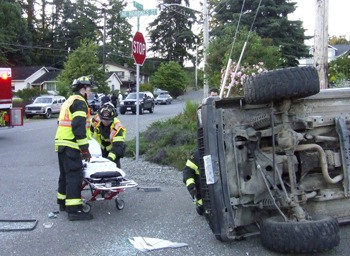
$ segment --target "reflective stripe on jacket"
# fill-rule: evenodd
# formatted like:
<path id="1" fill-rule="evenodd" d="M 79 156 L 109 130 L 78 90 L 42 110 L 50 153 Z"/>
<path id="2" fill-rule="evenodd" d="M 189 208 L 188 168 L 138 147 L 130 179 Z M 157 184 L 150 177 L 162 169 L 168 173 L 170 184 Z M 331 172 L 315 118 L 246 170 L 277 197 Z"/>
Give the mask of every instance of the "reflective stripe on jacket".
<path id="1" fill-rule="evenodd" d="M 100 127 L 101 121 L 98 115 L 95 115 L 93 119 L 94 132 L 94 136 L 100 145 L 102 149 L 109 151 L 112 149 L 112 144 L 115 142 L 124 142 L 125 140 L 126 134 L 126 130 L 124 126 L 123 127 L 119 119 L 115 118 L 114 119 L 110 126 L 110 131 L 109 138 L 104 137 L 101 132 L 101 128 Z M 119 131 L 122 130 L 122 134 L 118 135 Z"/>
<path id="2" fill-rule="evenodd" d="M 80 95 L 73 95 L 68 98 L 68 100 L 63 103 L 59 116 L 58 121 L 58 128 L 56 133 L 55 144 L 56 150 L 57 152 L 58 146 L 66 146 L 80 150 L 80 146 L 88 144 L 88 140 L 91 136 L 90 129 L 90 112 L 87 104 L 84 98 Z M 76 139 L 72 128 L 72 122 L 75 117 L 82 117 L 86 119 L 85 124 L 86 130 L 86 134 L 85 138 Z M 75 100 L 83 101 L 86 106 L 88 110 L 88 113 L 82 110 L 78 110 L 71 113 L 70 108 Z"/>

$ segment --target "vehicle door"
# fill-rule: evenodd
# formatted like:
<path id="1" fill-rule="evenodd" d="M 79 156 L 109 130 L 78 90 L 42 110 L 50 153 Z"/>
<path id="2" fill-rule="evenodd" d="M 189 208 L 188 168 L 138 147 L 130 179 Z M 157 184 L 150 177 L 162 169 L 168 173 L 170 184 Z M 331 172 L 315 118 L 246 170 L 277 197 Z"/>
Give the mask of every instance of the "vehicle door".
<path id="1" fill-rule="evenodd" d="M 143 108 L 147 109 L 150 109 L 151 107 L 151 99 L 147 93 L 145 93 L 144 96 L 145 107 Z"/>
<path id="2" fill-rule="evenodd" d="M 58 99 L 59 98 L 55 97 L 52 99 L 52 103 L 51 108 L 52 113 L 56 113 L 60 110 L 57 109 L 59 109 L 58 104 Z"/>

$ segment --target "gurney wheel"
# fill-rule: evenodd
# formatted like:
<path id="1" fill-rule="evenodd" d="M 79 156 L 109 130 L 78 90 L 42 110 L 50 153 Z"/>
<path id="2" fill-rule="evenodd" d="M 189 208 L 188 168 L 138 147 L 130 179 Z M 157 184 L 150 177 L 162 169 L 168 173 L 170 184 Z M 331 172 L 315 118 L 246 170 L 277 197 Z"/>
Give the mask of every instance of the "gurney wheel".
<path id="1" fill-rule="evenodd" d="M 125 205 L 125 202 L 123 200 L 119 199 L 115 199 L 116 207 L 118 210 L 123 210 Z"/>
<path id="2" fill-rule="evenodd" d="M 88 203 L 84 203 L 82 206 L 82 211 L 86 213 L 89 213 L 91 210 L 91 205 Z"/>

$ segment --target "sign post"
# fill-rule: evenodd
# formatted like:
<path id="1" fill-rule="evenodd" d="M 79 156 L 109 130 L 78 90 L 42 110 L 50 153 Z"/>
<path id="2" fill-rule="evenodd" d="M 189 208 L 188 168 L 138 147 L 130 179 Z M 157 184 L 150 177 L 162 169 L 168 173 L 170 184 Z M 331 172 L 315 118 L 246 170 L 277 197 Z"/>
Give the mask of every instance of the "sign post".
<path id="1" fill-rule="evenodd" d="M 136 32 L 133 38 L 132 43 L 132 53 L 137 67 L 136 70 L 136 95 L 137 93 L 136 100 L 136 152 L 136 161 L 140 160 L 139 159 L 139 103 L 139 94 L 140 72 L 140 66 L 142 66 L 143 65 L 146 58 L 146 43 L 143 34 L 139 32 Z"/>
<path id="2" fill-rule="evenodd" d="M 133 0 L 133 6 L 138 10 L 126 11 L 122 11 L 121 16 L 126 18 L 137 17 L 137 31 L 133 38 L 132 43 L 132 52 L 136 65 L 136 91 L 137 95 L 136 100 L 136 160 L 139 160 L 139 94 L 140 72 L 140 66 L 142 66 L 145 60 L 146 56 L 146 45 L 145 40 L 143 36 L 139 31 L 140 23 L 140 17 L 143 16 L 157 15 L 157 9 L 148 9 L 144 10 L 143 5 Z"/>

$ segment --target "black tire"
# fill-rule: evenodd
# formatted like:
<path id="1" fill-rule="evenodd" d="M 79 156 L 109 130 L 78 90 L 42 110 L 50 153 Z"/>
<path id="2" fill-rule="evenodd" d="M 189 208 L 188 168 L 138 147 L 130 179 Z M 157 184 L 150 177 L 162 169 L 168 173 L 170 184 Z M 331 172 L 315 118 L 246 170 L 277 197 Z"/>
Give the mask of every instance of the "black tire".
<path id="1" fill-rule="evenodd" d="M 244 82 L 243 88 L 245 101 L 249 104 L 262 104 L 272 102 L 270 101 L 277 102 L 287 99 L 294 99 L 301 98 L 317 94 L 320 90 L 320 85 L 317 71 L 314 67 L 308 66 L 303 67 L 294 67 L 275 70 L 248 77 Z"/>
<path id="2" fill-rule="evenodd" d="M 28 119 L 30 119 L 34 116 L 32 115 L 26 115 L 27 120 Z"/>
<path id="3" fill-rule="evenodd" d="M 150 113 L 154 113 L 154 106 L 153 104 L 149 111 Z"/>
<path id="4" fill-rule="evenodd" d="M 125 113 L 125 111 L 120 111 L 120 114 L 124 115 Z"/>
<path id="5" fill-rule="evenodd" d="M 144 111 L 144 110 L 143 106 L 140 106 L 139 110 L 139 114 L 142 115 L 143 115 Z"/>
<path id="6" fill-rule="evenodd" d="M 331 249 L 338 245 L 340 241 L 339 230 L 339 225 L 336 219 L 331 217 L 324 217 L 320 216 L 316 217 L 311 220 L 297 222 L 295 221 L 289 221 L 285 222 L 281 216 L 266 219 L 262 223 L 260 232 L 262 244 L 264 247 L 272 251 L 283 253 L 297 253 L 295 254 L 308 253 L 323 252 Z"/>
<path id="7" fill-rule="evenodd" d="M 45 115 L 46 120 L 47 119 L 50 119 L 52 115 L 52 113 L 51 109 L 48 109 Z"/>

